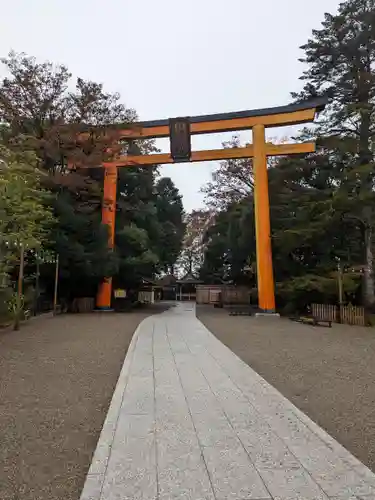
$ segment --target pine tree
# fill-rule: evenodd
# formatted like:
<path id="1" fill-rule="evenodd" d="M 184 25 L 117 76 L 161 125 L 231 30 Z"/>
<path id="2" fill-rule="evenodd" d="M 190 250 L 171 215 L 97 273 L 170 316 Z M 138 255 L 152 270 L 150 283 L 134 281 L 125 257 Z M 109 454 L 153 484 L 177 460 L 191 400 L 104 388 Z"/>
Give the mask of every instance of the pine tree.
<path id="1" fill-rule="evenodd" d="M 331 155 L 340 159 L 334 172 L 337 189 L 332 201 L 332 206 L 340 212 L 343 220 L 355 220 L 360 232 L 364 269 L 364 301 L 367 306 L 373 306 L 375 301 L 373 267 L 374 197 L 374 167 L 373 148 L 375 129 L 375 0 L 349 0 L 340 4 L 337 15 L 326 14 L 321 30 L 314 30 L 311 38 L 302 48 L 305 54 L 302 60 L 308 66 L 301 79 L 306 82 L 303 91 L 294 97 L 300 99 L 313 95 L 328 94 L 331 98 L 331 103 L 319 121 L 319 125 L 315 133 L 323 139 L 326 146 L 331 149 Z"/>
<path id="2" fill-rule="evenodd" d="M 174 184 L 170 178 L 162 177 L 157 182 L 155 187 L 156 195 L 157 218 L 161 226 L 161 242 L 163 242 L 159 249 L 160 266 L 164 272 L 169 272 L 173 274 L 175 265 L 182 248 L 182 243 L 185 227 L 183 219 L 183 209 L 182 198 Z"/>

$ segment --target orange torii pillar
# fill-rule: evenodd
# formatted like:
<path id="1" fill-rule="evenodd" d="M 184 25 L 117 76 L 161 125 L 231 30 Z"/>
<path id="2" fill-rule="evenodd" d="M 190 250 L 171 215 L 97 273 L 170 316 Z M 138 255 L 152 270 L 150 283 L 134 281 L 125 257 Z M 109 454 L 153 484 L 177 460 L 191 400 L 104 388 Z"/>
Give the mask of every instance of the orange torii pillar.
<path id="1" fill-rule="evenodd" d="M 107 163 L 109 164 L 103 164 L 105 174 L 104 177 L 104 188 L 102 210 L 102 223 L 107 225 L 109 233 L 108 246 L 110 249 L 114 249 L 115 231 L 116 207 L 117 183 L 117 168 L 116 164 Z M 108 277 L 103 280 L 99 287 L 97 296 L 96 305 L 98 310 L 107 311 L 111 311 L 112 287 L 112 278 Z"/>
<path id="2" fill-rule="evenodd" d="M 256 239 L 257 277 L 259 303 L 259 307 L 263 313 L 275 313 L 275 302 L 274 283 L 271 238 L 270 215 L 268 181 L 267 160 L 265 134 L 265 126 L 260 124 L 252 127 L 253 135 L 253 143 L 254 153 L 253 160 L 254 182 L 255 225 Z"/>

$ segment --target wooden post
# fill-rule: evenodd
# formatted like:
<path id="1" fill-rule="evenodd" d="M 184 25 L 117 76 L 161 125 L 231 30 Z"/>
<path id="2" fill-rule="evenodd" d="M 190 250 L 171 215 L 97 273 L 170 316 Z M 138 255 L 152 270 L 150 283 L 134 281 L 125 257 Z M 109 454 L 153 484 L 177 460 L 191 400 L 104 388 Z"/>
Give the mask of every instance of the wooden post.
<path id="1" fill-rule="evenodd" d="M 102 210 L 102 222 L 108 226 L 109 230 L 109 234 L 108 247 L 112 250 L 114 246 L 115 230 L 116 206 L 117 184 L 117 169 L 116 165 L 110 165 L 105 167 L 104 184 L 104 190 Z M 112 284 L 112 278 L 108 277 L 103 280 L 99 287 L 96 304 L 97 309 L 102 310 L 111 310 Z"/>
<path id="2" fill-rule="evenodd" d="M 36 251 L 35 255 L 36 261 L 36 276 L 35 287 L 34 308 L 33 315 L 36 316 L 38 308 L 40 291 L 39 283 L 40 279 L 40 268 L 39 255 Z"/>
<path id="3" fill-rule="evenodd" d="M 268 181 L 266 148 L 265 135 L 265 129 L 264 125 L 255 125 L 253 128 L 253 140 L 254 156 L 253 160 L 254 182 L 255 219 L 256 235 L 257 274 L 259 306 L 263 313 L 275 313 L 275 296 L 272 257 L 269 202 Z"/>
<path id="4" fill-rule="evenodd" d="M 339 299 L 339 303 L 341 307 L 343 304 L 343 283 L 342 270 L 340 262 L 338 264 L 338 283 Z"/>
<path id="5" fill-rule="evenodd" d="M 56 257 L 55 274 L 54 292 L 53 309 L 53 315 L 56 315 L 57 309 L 58 288 L 59 268 L 59 256 L 58 253 Z"/>
<path id="6" fill-rule="evenodd" d="M 340 323 L 342 323 L 343 299 L 343 283 L 342 268 L 340 259 L 338 258 L 337 264 L 338 276 L 338 286 L 339 300 L 338 321 Z"/>
<path id="7" fill-rule="evenodd" d="M 23 281 L 24 271 L 24 246 L 22 243 L 20 246 L 20 260 L 18 278 L 17 295 L 17 299 L 15 315 L 14 322 L 14 330 L 19 330 L 20 326 L 20 318 L 22 306 Z"/>

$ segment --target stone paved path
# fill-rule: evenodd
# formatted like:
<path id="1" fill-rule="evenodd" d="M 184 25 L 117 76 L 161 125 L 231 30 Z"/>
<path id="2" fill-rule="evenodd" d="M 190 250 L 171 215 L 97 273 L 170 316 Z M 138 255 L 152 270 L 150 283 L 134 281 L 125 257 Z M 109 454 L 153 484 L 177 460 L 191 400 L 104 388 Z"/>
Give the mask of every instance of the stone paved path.
<path id="1" fill-rule="evenodd" d="M 145 319 L 135 334 L 127 355 L 83 490 L 81 500 L 168 500 L 328 500 L 375 500 L 375 475 L 222 344 L 196 319 L 194 308 L 191 304 L 180 304 L 163 314 Z"/>

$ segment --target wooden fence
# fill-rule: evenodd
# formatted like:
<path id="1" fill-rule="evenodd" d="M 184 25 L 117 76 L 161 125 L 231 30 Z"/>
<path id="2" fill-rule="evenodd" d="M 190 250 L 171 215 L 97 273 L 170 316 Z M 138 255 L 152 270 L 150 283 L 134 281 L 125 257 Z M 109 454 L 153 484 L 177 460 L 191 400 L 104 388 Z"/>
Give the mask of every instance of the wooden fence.
<path id="1" fill-rule="evenodd" d="M 250 295 L 251 293 L 249 289 L 245 287 L 236 287 L 232 285 L 197 285 L 196 290 L 196 300 L 197 304 L 213 304 L 219 302 L 219 297 L 223 304 L 246 304 L 250 303 Z"/>
<path id="2" fill-rule="evenodd" d="M 337 306 L 333 305 L 325 304 L 314 304 L 316 303 L 312 304 L 312 315 L 318 319 L 328 321 L 336 322 L 338 317 L 337 316 Z"/>
<path id="3" fill-rule="evenodd" d="M 351 306 L 340 306 L 341 323 L 346 324 L 360 326 L 366 326 L 366 318 L 365 311 L 363 307 Z"/>
<path id="4" fill-rule="evenodd" d="M 313 316 L 319 319 L 324 320 L 329 320 L 333 322 L 339 322 L 343 324 L 353 325 L 358 326 L 366 326 L 366 318 L 365 309 L 362 307 L 354 306 L 350 305 L 346 306 L 340 306 L 340 309 L 338 306 L 326 304 L 312 304 L 312 312 Z"/>
<path id="5" fill-rule="evenodd" d="M 221 292 L 222 286 L 223 285 L 197 285 L 196 288 L 196 300 L 197 304 L 211 304 L 213 299 L 217 294 Z"/>
<path id="6" fill-rule="evenodd" d="M 75 298 L 72 303 L 72 312 L 81 313 L 89 313 L 93 311 L 95 306 L 95 299 L 91 297 L 85 297 L 81 298 Z"/>

